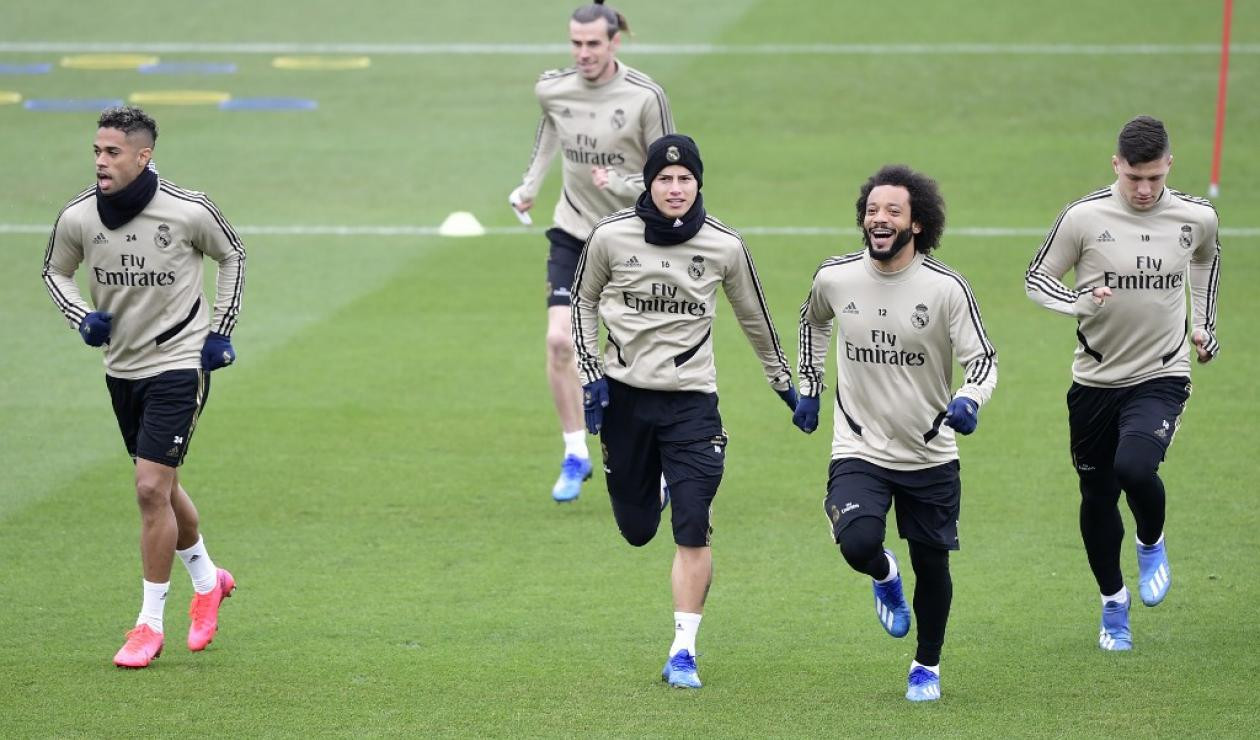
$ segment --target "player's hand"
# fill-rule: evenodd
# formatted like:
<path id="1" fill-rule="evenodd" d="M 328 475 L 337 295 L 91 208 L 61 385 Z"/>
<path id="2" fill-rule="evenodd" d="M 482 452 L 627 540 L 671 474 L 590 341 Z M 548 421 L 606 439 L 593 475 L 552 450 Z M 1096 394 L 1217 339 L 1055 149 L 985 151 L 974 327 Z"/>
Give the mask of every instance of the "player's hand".
<path id="1" fill-rule="evenodd" d="M 819 422 L 820 399 L 816 397 L 800 396 L 794 410 L 793 423 L 804 432 L 808 434 L 816 430 Z"/>
<path id="2" fill-rule="evenodd" d="M 783 400 L 790 410 L 794 412 L 796 408 L 798 400 L 797 390 L 789 383 L 787 390 L 780 391 L 776 390 L 776 394 Z"/>
<path id="3" fill-rule="evenodd" d="M 1093 288 L 1092 292 L 1092 299 L 1096 305 L 1102 307 L 1105 303 L 1106 299 L 1112 296 L 1112 290 L 1106 286 L 1101 286 Z"/>
<path id="4" fill-rule="evenodd" d="M 210 332 L 201 351 L 201 365 L 204 370 L 211 371 L 224 367 L 233 363 L 237 357 L 228 336 L 215 332 Z"/>
<path id="5" fill-rule="evenodd" d="M 109 341 L 111 330 L 112 313 L 95 311 L 86 315 L 78 327 L 79 332 L 86 344 L 98 348 Z"/>
<path id="6" fill-rule="evenodd" d="M 509 204 L 519 213 L 524 213 L 530 210 L 534 203 L 534 199 L 528 199 L 523 197 L 522 192 L 523 186 L 517 186 L 509 195 Z"/>
<path id="7" fill-rule="evenodd" d="M 959 395 L 951 401 L 947 408 L 944 423 L 964 435 L 969 435 L 976 429 L 978 422 L 979 405 L 973 400 Z"/>
<path id="8" fill-rule="evenodd" d="M 610 179 L 610 175 L 608 169 L 602 167 L 594 166 L 591 169 L 591 174 L 592 182 L 597 189 L 607 189 Z"/>
<path id="9" fill-rule="evenodd" d="M 598 435 L 602 427 L 604 410 L 609 404 L 609 390 L 606 378 L 599 379 L 583 386 L 583 402 L 586 428 L 591 435 Z"/>
<path id="10" fill-rule="evenodd" d="M 1200 364 L 1204 364 L 1210 361 L 1214 358 L 1214 354 L 1206 348 L 1210 343 L 1210 339 L 1207 333 L 1202 330 L 1195 330 L 1192 335 L 1192 340 L 1197 356 L 1197 360 Z"/>

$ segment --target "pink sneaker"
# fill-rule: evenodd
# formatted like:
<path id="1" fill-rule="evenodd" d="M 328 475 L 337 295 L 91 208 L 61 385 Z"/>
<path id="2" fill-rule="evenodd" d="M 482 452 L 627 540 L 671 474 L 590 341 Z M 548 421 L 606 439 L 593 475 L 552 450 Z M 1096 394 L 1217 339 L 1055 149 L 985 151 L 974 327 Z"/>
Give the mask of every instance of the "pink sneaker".
<path id="1" fill-rule="evenodd" d="M 219 606 L 224 598 L 230 597 L 235 587 L 235 581 L 229 571 L 220 568 L 217 572 L 217 584 L 213 590 L 204 594 L 194 594 L 189 611 L 191 621 L 189 629 L 187 643 L 189 650 L 196 652 L 204 650 L 216 635 Z"/>
<path id="2" fill-rule="evenodd" d="M 154 630 L 146 624 L 136 626 L 126 634 L 126 642 L 113 658 L 114 664 L 119 667 L 138 668 L 145 668 L 162 653 L 164 639 L 163 634 Z"/>

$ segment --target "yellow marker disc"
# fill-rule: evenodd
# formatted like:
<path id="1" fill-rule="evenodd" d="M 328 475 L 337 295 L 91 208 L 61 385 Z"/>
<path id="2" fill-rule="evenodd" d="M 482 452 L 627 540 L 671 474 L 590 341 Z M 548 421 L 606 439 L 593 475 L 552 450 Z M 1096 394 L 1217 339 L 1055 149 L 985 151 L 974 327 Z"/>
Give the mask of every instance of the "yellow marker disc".
<path id="1" fill-rule="evenodd" d="M 60 64 L 63 68 L 94 70 L 118 70 L 135 69 L 141 66 L 157 64 L 160 59 L 156 56 L 132 54 L 86 54 L 88 55 L 68 56 L 61 59 Z"/>
<path id="2" fill-rule="evenodd" d="M 19 93 L 10 91 L 0 91 L 0 105 L 5 104 L 11 104 L 21 102 L 23 96 Z"/>
<path id="3" fill-rule="evenodd" d="M 297 56 L 285 56 L 272 59 L 272 66 L 278 69 L 293 70 L 340 70 L 363 69 L 369 67 L 371 63 L 370 58 L 365 56 L 353 57 Z"/>
<path id="4" fill-rule="evenodd" d="M 199 105 L 218 104 L 230 99 L 231 95 L 226 92 L 198 90 L 168 90 L 166 91 L 155 91 L 137 92 L 130 95 L 128 99 L 131 103 L 139 105 L 147 104 L 166 105 Z"/>

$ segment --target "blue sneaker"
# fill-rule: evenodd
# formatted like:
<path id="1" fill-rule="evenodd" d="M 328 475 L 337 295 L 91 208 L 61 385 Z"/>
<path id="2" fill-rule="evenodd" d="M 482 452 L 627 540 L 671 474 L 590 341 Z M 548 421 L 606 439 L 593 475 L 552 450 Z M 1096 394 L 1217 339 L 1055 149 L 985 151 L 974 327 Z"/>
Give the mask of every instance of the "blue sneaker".
<path id="1" fill-rule="evenodd" d="M 905 697 L 909 700 L 917 702 L 926 701 L 934 701 L 940 698 L 941 694 L 939 676 L 925 667 L 915 665 L 911 670 L 908 676 L 908 686 Z"/>
<path id="2" fill-rule="evenodd" d="M 1137 542 L 1137 555 L 1139 570 L 1139 591 L 1142 602 L 1149 607 L 1157 606 L 1165 597 L 1171 585 L 1171 570 L 1162 538 L 1158 544 L 1150 546 Z"/>
<path id="3" fill-rule="evenodd" d="M 562 471 L 552 490 L 552 497 L 557 502 L 569 502 L 577 499 L 580 493 L 582 483 L 592 477 L 592 464 L 589 458 L 581 458 L 574 455 L 567 455 L 562 464 Z"/>
<path id="4" fill-rule="evenodd" d="M 885 583 L 872 582 L 877 617 L 881 625 L 890 635 L 896 638 L 904 637 L 909 632 L 911 621 L 911 610 L 904 597 L 900 573 L 897 577 Z M 893 554 L 885 549 L 886 554 L 895 561 Z"/>
<path id="5" fill-rule="evenodd" d="M 1115 602 L 1106 602 L 1103 606 L 1099 636 L 1099 644 L 1102 649 L 1110 651 L 1126 651 L 1132 649 L 1132 642 L 1129 624 L 1129 611 L 1131 599 L 1122 604 Z"/>
<path id="6" fill-rule="evenodd" d="M 662 680 L 667 681 L 671 687 L 680 688 L 701 688 L 701 683 L 698 677 L 697 667 L 694 658 L 687 649 L 682 649 L 667 661 L 662 672 Z"/>

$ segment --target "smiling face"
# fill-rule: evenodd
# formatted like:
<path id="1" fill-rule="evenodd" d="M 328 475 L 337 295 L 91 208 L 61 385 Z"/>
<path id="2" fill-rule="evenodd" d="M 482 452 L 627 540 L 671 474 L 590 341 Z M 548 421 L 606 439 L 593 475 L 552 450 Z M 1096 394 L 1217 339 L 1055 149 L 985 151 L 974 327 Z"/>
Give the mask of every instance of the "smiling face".
<path id="1" fill-rule="evenodd" d="M 97 182 L 102 193 L 112 195 L 124 189 L 136 179 L 152 159 L 153 143 L 145 132 L 140 131 L 127 134 L 117 128 L 98 128 L 93 147 Z"/>
<path id="2" fill-rule="evenodd" d="M 863 240 L 872 258 L 882 262 L 892 261 L 905 246 L 910 245 L 912 256 L 914 235 L 920 231 L 920 225 L 912 220 L 910 194 L 906 187 L 895 185 L 878 185 L 872 189 L 867 197 L 863 221 Z"/>
<path id="3" fill-rule="evenodd" d="M 619 30 L 610 36 L 608 22 L 602 18 L 586 23 L 570 20 L 569 29 L 572 55 L 579 74 L 585 79 L 592 82 L 602 82 L 612 78 L 616 72 L 615 55 L 619 47 L 621 36 Z"/>
<path id="4" fill-rule="evenodd" d="M 658 210 L 667 217 L 676 219 L 686 214 L 694 204 L 699 187 L 697 182 L 691 171 L 681 165 L 668 165 L 659 172 L 651 184 L 651 197 Z"/>
<path id="5" fill-rule="evenodd" d="M 1164 190 L 1165 181 L 1172 164 L 1172 154 L 1167 154 L 1155 160 L 1134 165 L 1117 155 L 1113 155 L 1112 164 L 1118 179 L 1118 186 L 1122 196 L 1128 204 L 1137 210 L 1148 210 L 1158 201 Z"/>

